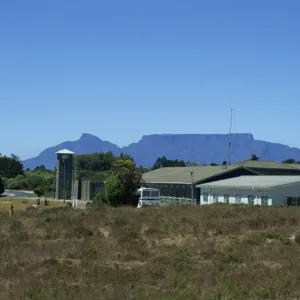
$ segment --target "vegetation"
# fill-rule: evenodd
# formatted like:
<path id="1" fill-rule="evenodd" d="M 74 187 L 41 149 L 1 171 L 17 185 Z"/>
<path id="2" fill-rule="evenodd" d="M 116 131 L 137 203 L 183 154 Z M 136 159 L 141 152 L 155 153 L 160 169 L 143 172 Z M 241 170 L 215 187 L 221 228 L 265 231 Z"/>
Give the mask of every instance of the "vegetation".
<path id="1" fill-rule="evenodd" d="M 289 159 L 282 161 L 282 163 L 295 164 L 300 164 L 300 161 L 296 161 L 295 159 L 289 158 Z"/>
<path id="2" fill-rule="evenodd" d="M 0 154 L 0 177 L 9 178 L 13 178 L 17 176 L 18 175 L 22 175 L 23 173 L 23 165 L 19 157 L 14 154 L 11 155 L 11 157 L 5 156 Z"/>
<path id="3" fill-rule="evenodd" d="M 206 300 L 229 299 L 298 299 L 300 270 L 297 261 L 300 249 L 299 240 L 300 210 L 290 207 L 269 207 L 212 205 L 208 206 L 167 207 L 142 209 L 120 208 L 121 209 L 77 210 L 55 208 L 48 210 L 29 210 L 25 212 L 16 212 L 12 218 L 6 213 L 0 213 L 1 243 L 0 252 L 3 262 L 0 267 L 1 288 L 0 293 L 1 299 L 44 299 L 48 300 L 61 299 L 69 300 L 96 299 L 151 299 L 201 299 Z"/>
<path id="4" fill-rule="evenodd" d="M 252 154 L 251 159 L 250 160 L 254 161 L 258 161 L 259 159 L 259 158 L 256 154 Z"/>
<path id="5" fill-rule="evenodd" d="M 137 189 L 141 186 L 142 177 L 142 173 L 136 170 L 135 163 L 131 160 L 119 160 L 114 163 L 112 170 L 112 174 L 108 178 L 106 182 L 106 192 L 107 202 L 114 206 L 127 205 L 131 205 L 136 206 L 138 202 L 138 198 L 136 193 Z"/>
<path id="6" fill-rule="evenodd" d="M 152 170 L 153 170 L 164 167 L 185 167 L 186 165 L 186 163 L 182 160 L 169 160 L 164 156 L 162 157 L 158 157 L 152 168 Z"/>
<path id="7" fill-rule="evenodd" d="M 15 211 L 16 210 L 23 210 L 28 208 L 33 205 L 36 205 L 36 200 L 32 200 L 28 199 L 25 200 L 21 198 L 16 198 L 12 197 L 9 201 L 9 199 L 7 199 L 0 201 L 0 211 L 2 212 L 6 212 L 9 210 L 11 203 L 13 206 Z M 64 204 L 62 202 L 54 201 L 50 201 L 48 206 L 45 206 L 43 202 L 40 203 L 40 207 L 43 208 L 47 208 L 47 209 L 55 207 L 60 207 Z"/>
<path id="8" fill-rule="evenodd" d="M 0 178 L 0 195 L 2 195 L 3 194 L 5 190 L 4 183 L 1 177 Z"/>
<path id="9" fill-rule="evenodd" d="M 127 204 L 133 204 L 137 201 L 135 193 L 137 188 L 141 185 L 141 176 L 145 169 L 141 168 L 137 168 L 132 158 L 127 155 L 114 156 L 111 151 L 106 153 L 96 153 L 88 155 L 80 155 L 76 157 L 78 175 L 77 180 L 108 181 L 106 197 L 101 196 L 101 201 L 97 198 L 96 204 L 97 208 L 102 203 L 109 203 L 115 206 Z M 29 190 L 33 190 L 38 197 L 43 196 L 49 196 L 53 197 L 55 192 L 55 179 L 56 177 L 55 170 L 48 170 L 42 165 L 37 167 L 33 170 L 29 170 L 23 171 L 23 167 L 18 157 L 14 155 L 10 157 L 0 157 L 0 164 L 3 169 L 1 174 L 6 175 L 4 182 L 5 188 L 17 190 L 20 189 Z M 0 182 L 0 194 L 1 192 L 1 180 Z"/>

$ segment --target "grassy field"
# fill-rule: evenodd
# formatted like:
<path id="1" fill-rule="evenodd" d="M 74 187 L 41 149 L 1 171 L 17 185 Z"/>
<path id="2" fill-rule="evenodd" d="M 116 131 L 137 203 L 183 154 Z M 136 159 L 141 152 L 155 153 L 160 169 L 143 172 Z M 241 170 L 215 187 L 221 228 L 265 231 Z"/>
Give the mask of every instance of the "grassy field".
<path id="1" fill-rule="evenodd" d="M 229 299 L 300 299 L 300 210 L 296 208 L 225 206 L 215 206 L 159 207 L 144 209 L 103 209 L 98 211 L 61 209 L 19 211 L 12 217 L 0 213 L 0 299 L 52 300 L 57 299 L 87 300 L 98 299 L 134 300 L 151 299 L 173 300 L 194 299 L 214 300 Z"/>
<path id="2" fill-rule="evenodd" d="M 25 209 L 34 204 L 36 204 L 36 200 L 28 200 L 24 201 L 24 199 L 19 198 L 15 198 L 11 197 L 13 198 L 0 198 L 0 211 L 7 211 L 12 203 L 13 205 L 15 210 Z M 61 206 L 64 205 L 60 202 L 56 202 L 52 201 L 49 202 L 49 206 L 47 207 L 44 206 L 44 202 L 42 200 L 41 203 L 40 207 L 43 208 L 48 208 Z"/>

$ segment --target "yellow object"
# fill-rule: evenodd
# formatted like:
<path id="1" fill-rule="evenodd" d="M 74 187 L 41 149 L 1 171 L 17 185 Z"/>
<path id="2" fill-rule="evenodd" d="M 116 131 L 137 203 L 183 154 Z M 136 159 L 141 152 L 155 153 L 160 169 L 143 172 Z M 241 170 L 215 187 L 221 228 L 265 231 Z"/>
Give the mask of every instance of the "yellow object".
<path id="1" fill-rule="evenodd" d="M 13 216 L 14 205 L 13 207 L 12 203 L 9 208 L 9 216 Z"/>

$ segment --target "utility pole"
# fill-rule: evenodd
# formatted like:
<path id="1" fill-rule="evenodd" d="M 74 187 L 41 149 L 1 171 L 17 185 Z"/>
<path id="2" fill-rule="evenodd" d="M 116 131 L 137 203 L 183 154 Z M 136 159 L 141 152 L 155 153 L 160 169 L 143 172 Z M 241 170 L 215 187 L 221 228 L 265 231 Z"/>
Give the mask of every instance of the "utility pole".
<path id="1" fill-rule="evenodd" d="M 74 174 L 74 178 L 73 193 L 73 197 L 76 198 L 77 198 L 76 191 L 77 189 L 76 188 L 77 172 L 76 157 L 76 153 L 74 156 L 74 168 L 75 166 Z"/>
<path id="2" fill-rule="evenodd" d="M 190 171 L 191 179 L 191 196 L 192 202 L 194 205 L 194 194 L 193 179 L 193 175 L 194 171 L 192 170 Z"/>
<path id="3" fill-rule="evenodd" d="M 231 150 L 232 136 L 232 123 L 233 111 L 235 110 L 231 109 L 230 127 L 229 138 L 229 142 L 228 157 L 228 165 L 230 165 L 231 154 Z"/>

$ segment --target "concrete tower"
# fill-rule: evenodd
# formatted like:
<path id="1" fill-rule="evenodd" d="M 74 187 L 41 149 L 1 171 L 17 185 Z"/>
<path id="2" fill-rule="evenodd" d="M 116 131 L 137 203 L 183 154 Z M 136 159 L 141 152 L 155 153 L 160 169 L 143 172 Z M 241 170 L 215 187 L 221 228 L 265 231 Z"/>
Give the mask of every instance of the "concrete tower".
<path id="1" fill-rule="evenodd" d="M 57 160 L 56 183 L 56 191 L 55 198 L 58 199 L 63 199 L 68 200 L 72 198 L 73 190 L 74 167 L 74 157 L 75 153 L 69 150 L 65 149 L 62 150 L 57 152 L 56 151 L 57 156 Z"/>

